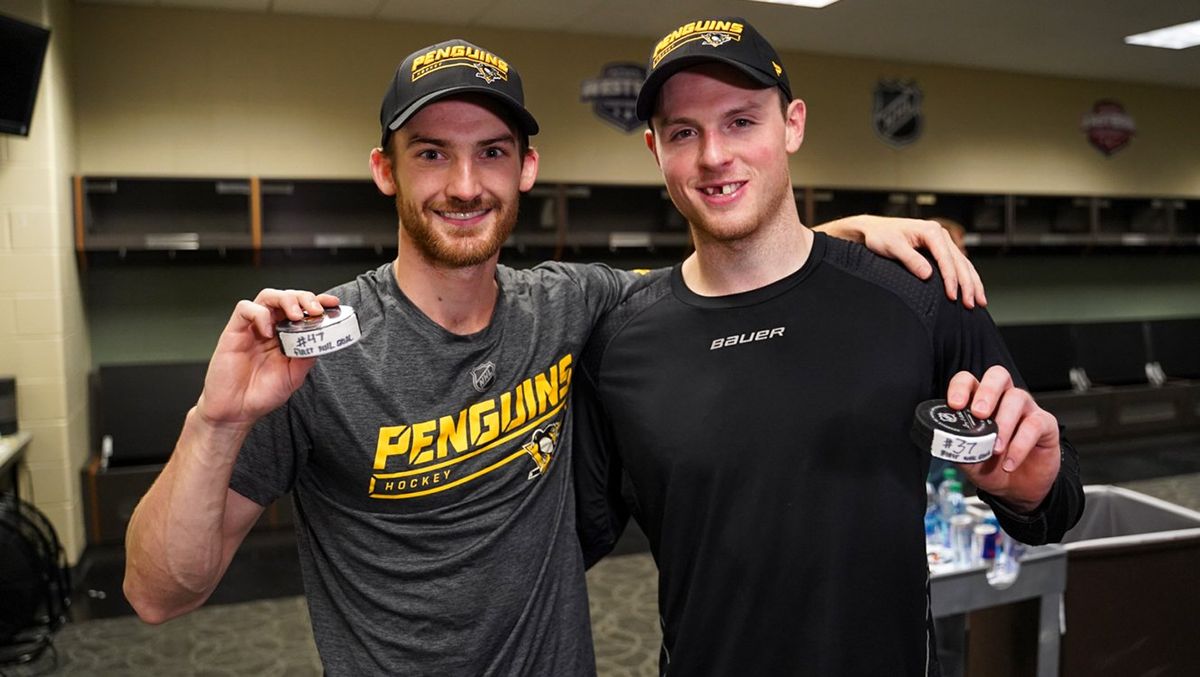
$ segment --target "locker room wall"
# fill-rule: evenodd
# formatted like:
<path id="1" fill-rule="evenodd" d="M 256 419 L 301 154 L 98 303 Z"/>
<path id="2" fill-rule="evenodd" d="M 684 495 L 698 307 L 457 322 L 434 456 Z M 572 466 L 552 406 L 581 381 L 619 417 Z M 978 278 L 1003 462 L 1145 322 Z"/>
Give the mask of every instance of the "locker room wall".
<path id="1" fill-rule="evenodd" d="M 80 4 L 74 7 L 78 32 L 75 55 L 80 172 L 85 174 L 325 177 L 366 177 L 366 155 L 378 138 L 378 105 L 397 62 L 415 48 L 458 35 L 499 53 L 517 66 L 525 81 L 528 103 L 544 130 L 535 140 L 542 153 L 541 181 L 656 184 L 660 178 L 638 132 L 628 135 L 600 121 L 579 98 L 580 85 L 611 61 L 644 62 L 650 40 L 345 19 Z M 1200 90 L 1043 77 L 956 68 L 784 52 L 795 93 L 809 104 L 809 123 L 805 145 L 792 163 L 796 183 L 849 187 L 1115 195 L 1200 196 L 1200 137 L 1193 128 L 1200 115 Z M 924 91 L 925 133 L 917 143 L 896 151 L 877 140 L 870 127 L 871 92 L 879 78 L 913 78 Z M 1137 123 L 1137 135 L 1127 149 L 1107 158 L 1088 145 L 1080 128 L 1080 118 L 1101 97 L 1121 101 Z"/>
<path id="2" fill-rule="evenodd" d="M 542 155 L 540 182 L 659 184 L 661 179 L 638 131 L 627 135 L 599 120 L 579 98 L 580 85 L 611 61 L 644 61 L 650 40 L 248 13 L 75 4 L 74 88 L 78 123 L 78 167 L 86 175 L 230 176 L 367 178 L 367 151 L 378 142 L 378 105 L 398 61 L 414 48 L 459 35 L 500 53 L 518 67 L 526 83 L 527 102 L 544 129 L 534 140 Z M 1200 137 L 1193 130 L 1200 113 L 1200 90 L 1077 80 L 784 52 L 796 94 L 809 103 L 808 138 L 791 165 L 797 185 L 1095 195 L 1149 195 L 1200 196 Z M 84 280 L 95 363 L 206 359 L 234 301 L 268 285 L 325 288 L 369 266 L 332 263 L 286 269 L 228 266 L 96 269 Z M 978 256 L 975 261 L 987 281 L 994 316 L 1002 323 L 1200 316 L 1200 263 L 1190 251 L 1168 256 Z M 871 93 L 877 79 L 914 77 L 925 92 L 926 132 L 917 144 L 895 151 L 877 140 L 870 128 Z M 1098 98 L 1121 100 L 1137 123 L 1138 133 L 1128 148 L 1108 158 L 1089 146 L 1079 128 L 1080 118 Z M 186 310 L 168 300 L 192 296 Z M 203 299 L 193 298 L 197 284 L 211 292 Z"/>

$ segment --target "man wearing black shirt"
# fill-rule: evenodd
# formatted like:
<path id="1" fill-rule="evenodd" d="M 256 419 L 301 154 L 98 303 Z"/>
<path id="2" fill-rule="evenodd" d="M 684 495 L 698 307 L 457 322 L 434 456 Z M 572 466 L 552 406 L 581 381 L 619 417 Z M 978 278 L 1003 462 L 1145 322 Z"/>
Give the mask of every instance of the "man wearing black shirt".
<path id="1" fill-rule="evenodd" d="M 936 675 L 922 522 L 929 454 L 912 446 L 908 434 L 916 403 L 937 397 L 997 422 L 999 433 L 994 459 L 962 468 L 1010 534 L 1030 544 L 1057 540 L 1081 515 L 1083 500 L 1074 450 L 1059 437 L 1058 422 L 1027 394 L 988 314 L 942 299 L 936 278 L 921 282 L 861 247 L 813 233 L 799 221 L 787 163 L 803 139 L 805 113 L 773 48 L 745 20 L 729 18 L 690 22 L 665 36 L 655 48 L 636 110 L 651 126 L 645 136 L 675 204 L 689 221 L 697 252 L 672 270 L 653 274 L 597 327 L 580 363 L 576 413 L 592 425 L 576 426 L 579 529 L 589 563 L 609 550 L 631 512 L 649 538 L 660 573 L 659 603 L 663 626 L 661 672 L 674 675 Z"/>

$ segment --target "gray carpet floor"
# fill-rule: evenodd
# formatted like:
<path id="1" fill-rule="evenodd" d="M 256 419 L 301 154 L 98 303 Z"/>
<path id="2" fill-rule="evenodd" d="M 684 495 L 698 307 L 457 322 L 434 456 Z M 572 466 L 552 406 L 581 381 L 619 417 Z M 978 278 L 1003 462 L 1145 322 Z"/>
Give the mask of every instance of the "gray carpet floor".
<path id="1" fill-rule="evenodd" d="M 58 676 L 67 677 L 320 677 L 322 672 L 312 637 L 306 605 L 301 596 L 233 604 L 208 606 L 159 626 L 149 626 L 130 616 L 67 624 L 54 637 L 56 656 L 46 654 L 34 664 L 2 669 L 6 677 Z M 587 573 L 599 674 L 608 677 L 650 677 L 658 675 L 657 581 L 653 561 L 647 553 L 609 557 Z"/>
<path id="2" fill-rule="evenodd" d="M 321 675 L 304 601 L 300 596 L 243 603 L 209 606 L 158 627 L 147 626 L 130 616 L 67 624 L 55 635 L 56 658 L 48 655 L 33 665 L 3 668 L 3 677 L 29 677 L 33 675 L 126 677 L 151 675 L 209 677 L 317 676 Z M 656 610 L 657 588 L 654 563 L 647 553 L 608 557 L 587 574 L 599 674 L 604 677 L 656 676 L 660 636 Z M 1200 511 L 1200 473 L 1123 483 L 1122 486 Z"/>

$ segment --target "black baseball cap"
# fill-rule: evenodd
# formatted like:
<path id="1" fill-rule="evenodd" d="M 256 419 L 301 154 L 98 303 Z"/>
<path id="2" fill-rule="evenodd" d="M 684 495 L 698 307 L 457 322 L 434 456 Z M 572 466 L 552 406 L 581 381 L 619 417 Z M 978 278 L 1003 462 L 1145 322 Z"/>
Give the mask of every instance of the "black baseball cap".
<path id="1" fill-rule="evenodd" d="M 718 62 L 728 64 L 765 87 L 778 86 L 790 100 L 792 96 L 789 80 L 776 51 L 756 29 L 740 17 L 721 17 L 692 21 L 679 27 L 662 37 L 655 46 L 650 58 L 647 77 L 642 86 L 636 102 L 636 113 L 639 120 L 648 121 L 653 113 L 659 91 L 668 78 L 681 70 L 705 62 Z"/>
<path id="2" fill-rule="evenodd" d="M 539 131 L 538 123 L 525 108 L 521 78 L 514 67 L 496 54 L 464 40 L 453 39 L 421 49 L 408 56 L 398 67 L 381 105 L 380 118 L 382 131 L 381 147 L 385 147 L 390 134 L 401 126 L 425 105 L 451 95 L 474 92 L 492 95 L 508 106 L 512 112 L 520 130 L 530 137 Z"/>

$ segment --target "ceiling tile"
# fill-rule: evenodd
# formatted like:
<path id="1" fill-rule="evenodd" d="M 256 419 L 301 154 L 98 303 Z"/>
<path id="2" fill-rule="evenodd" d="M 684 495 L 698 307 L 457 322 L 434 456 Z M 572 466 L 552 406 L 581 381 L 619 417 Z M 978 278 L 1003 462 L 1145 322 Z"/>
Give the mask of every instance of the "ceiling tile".
<path id="1" fill-rule="evenodd" d="M 687 20 L 738 13 L 756 26 L 781 50 L 870 58 L 889 62 L 938 64 L 1087 79 L 1152 83 L 1200 88 L 1200 46 L 1182 50 L 1160 50 L 1123 44 L 1124 35 L 1200 19 L 1198 0 L 1104 0 L 1009 0 L 1005 2 L 947 2 L 943 0 L 858 0 L 836 3 L 821 10 L 718 0 L 676 0 L 669 2 L 632 0 L 342 0 L 78 0 L 92 4 L 158 5 L 203 8 L 364 17 L 468 27 L 488 26 L 535 31 L 632 36 L 651 39 Z"/>

